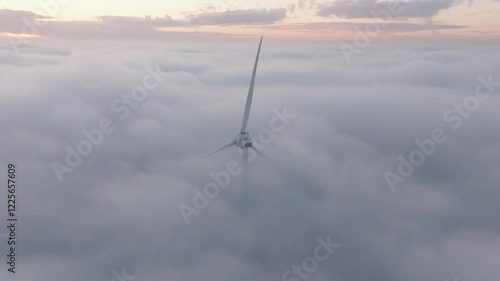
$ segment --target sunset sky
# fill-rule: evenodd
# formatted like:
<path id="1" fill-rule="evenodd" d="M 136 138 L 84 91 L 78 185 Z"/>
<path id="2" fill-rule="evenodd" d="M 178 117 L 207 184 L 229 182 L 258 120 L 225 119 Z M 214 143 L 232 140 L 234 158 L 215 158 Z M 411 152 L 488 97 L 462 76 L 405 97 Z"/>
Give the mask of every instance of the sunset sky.
<path id="1" fill-rule="evenodd" d="M 265 34 L 269 39 L 322 40 L 336 40 L 350 38 L 360 30 L 364 30 L 368 23 L 385 24 L 377 34 L 377 37 L 389 39 L 405 38 L 437 38 L 467 40 L 475 39 L 488 41 L 496 39 L 500 33 L 500 0 L 415 0 L 403 1 L 398 12 L 391 12 L 388 7 L 391 1 L 363 0 L 326 1 L 322 0 L 296 0 L 258 1 L 226 0 L 210 1 L 202 0 L 168 1 L 151 0 L 147 1 L 134 0 L 122 1 L 114 0 L 103 2 L 98 0 L 80 1 L 52 1 L 0 1 L 0 31 L 3 37 L 23 36 L 23 17 L 30 18 L 27 14 L 21 15 L 19 11 L 33 12 L 33 20 L 50 21 L 51 25 L 36 32 L 38 36 L 46 35 L 56 37 L 74 36 L 90 26 L 101 29 L 105 26 L 113 25 L 113 29 L 128 28 L 142 28 L 155 33 L 152 37 L 159 36 L 159 31 L 204 32 L 238 35 Z M 391 18 L 387 20 L 371 13 L 389 12 Z M 71 25 L 74 34 L 66 33 Z"/>

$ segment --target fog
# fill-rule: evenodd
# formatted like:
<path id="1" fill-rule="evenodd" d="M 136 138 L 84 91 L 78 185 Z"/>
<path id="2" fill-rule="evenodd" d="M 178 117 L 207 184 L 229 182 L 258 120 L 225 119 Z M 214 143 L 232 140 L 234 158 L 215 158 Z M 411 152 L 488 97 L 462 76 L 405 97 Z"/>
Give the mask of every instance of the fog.
<path id="1" fill-rule="evenodd" d="M 209 174 L 227 171 L 227 163 L 241 165 L 241 155 L 235 147 L 198 161 L 198 157 L 237 136 L 259 39 L 205 41 L 202 36 L 173 35 L 169 40 L 109 40 L 79 41 L 60 39 L 31 40 L 14 52 L 6 39 L 0 52 L 0 132 L 2 168 L 11 160 L 18 165 L 18 272 L 15 280 L 63 281 L 112 280 L 123 269 L 137 280 L 305 280 L 298 273 L 284 274 L 313 254 L 321 238 L 339 245 L 308 274 L 307 280 L 439 281 L 456 277 L 462 280 L 497 280 L 500 243 L 498 218 L 500 137 L 499 54 L 497 46 L 457 44 L 371 44 L 352 57 L 349 64 L 337 43 L 291 43 L 264 39 L 249 124 L 250 135 L 259 141 L 268 160 L 253 154 L 246 183 L 239 172 L 200 210 L 193 201 L 207 184 L 216 182 Z M 102 131 L 102 140 L 72 168 L 68 163 L 68 149 L 75 151 L 81 142 L 89 140 L 83 132 Z M 398 172 L 399 165 L 416 149 L 426 156 L 407 178 Z M 432 138 L 434 129 L 441 129 L 447 139 L 426 153 L 414 142 Z M 280 127 L 264 145 L 261 133 L 278 114 L 285 111 L 294 118 L 274 122 Z M 143 100 L 124 101 L 151 76 Z M 478 84 L 482 95 L 477 107 L 462 104 L 476 95 Z M 387 171 L 404 180 L 391 185 L 387 178 Z M 11 278 L 4 262 L 0 264 L 0 277 Z M 193 208 L 197 212 L 184 217 L 180 205 Z M 0 209 L 6 210 L 6 200 L 0 200 Z M 6 254 L 6 243 L 2 241 L 0 248 Z"/>

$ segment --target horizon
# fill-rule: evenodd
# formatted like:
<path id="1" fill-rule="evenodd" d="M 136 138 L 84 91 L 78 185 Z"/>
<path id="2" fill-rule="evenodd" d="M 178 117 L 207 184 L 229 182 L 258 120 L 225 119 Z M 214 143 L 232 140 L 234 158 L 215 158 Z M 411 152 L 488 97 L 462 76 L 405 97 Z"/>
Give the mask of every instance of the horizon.
<path id="1" fill-rule="evenodd" d="M 142 2 L 138 0 L 101 5 L 97 0 L 81 2 L 52 0 L 27 3 L 12 3 L 0 5 L 0 24 L 0 38 L 41 37 L 48 38 L 52 37 L 61 38 L 78 36 L 84 28 L 89 39 L 92 35 L 92 29 L 112 27 L 118 29 L 116 33 L 109 32 L 109 36 L 124 36 L 124 31 L 119 29 L 137 29 L 148 33 L 147 38 L 154 39 L 176 32 L 189 33 L 203 33 L 212 38 L 223 35 L 235 38 L 256 35 L 263 35 L 269 40 L 299 40 L 338 41 L 355 36 L 358 32 L 371 33 L 376 32 L 377 40 L 385 41 L 423 40 L 430 42 L 437 40 L 459 41 L 474 40 L 485 42 L 497 42 L 500 34 L 500 26 L 498 22 L 500 1 L 488 0 L 465 1 L 461 0 L 448 0 L 430 1 L 412 0 L 403 2 L 397 1 L 355 0 L 327 1 L 306 0 L 265 2 L 261 1 L 219 0 L 210 2 L 193 0 L 177 3 L 158 1 Z M 26 19 L 42 26 L 35 35 L 30 29 L 26 32 Z M 74 34 L 68 33 L 67 28 L 73 28 Z"/>

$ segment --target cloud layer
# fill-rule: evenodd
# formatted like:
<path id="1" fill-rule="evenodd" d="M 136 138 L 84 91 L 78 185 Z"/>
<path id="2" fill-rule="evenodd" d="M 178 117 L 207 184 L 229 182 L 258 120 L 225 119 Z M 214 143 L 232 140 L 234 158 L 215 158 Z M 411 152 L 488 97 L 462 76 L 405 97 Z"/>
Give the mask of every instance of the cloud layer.
<path id="1" fill-rule="evenodd" d="M 61 281 L 110 280 L 122 269 L 142 280 L 282 280 L 282 274 L 312 255 L 320 236 L 342 244 L 307 280 L 349 280 L 400 281 L 442 280 L 456 276 L 463 280 L 496 280 L 500 246 L 498 214 L 500 138 L 499 87 L 455 132 L 443 118 L 443 113 L 474 93 L 480 75 L 500 80 L 498 52 L 496 46 L 432 45 L 372 45 L 348 63 L 336 44 L 264 42 L 249 127 L 251 135 L 268 125 L 274 109 L 286 107 L 298 117 L 263 150 L 271 160 L 257 158 L 250 164 L 250 182 L 242 186 L 240 176 L 232 177 L 229 185 L 186 225 L 177 207 L 182 203 L 192 205 L 193 190 L 213 181 L 208 172 L 224 170 L 228 161 L 240 161 L 241 154 L 231 149 L 199 162 L 192 159 L 235 137 L 239 128 L 257 41 L 209 41 L 192 38 L 167 42 L 135 41 L 34 41 L 14 53 L 6 44 L 0 51 L 0 85 L 3 90 L 0 106 L 0 134 L 2 167 L 11 159 L 19 165 L 19 280 Z M 450 138 L 392 194 L 383 173 L 397 169 L 399 155 L 407 156 L 416 147 L 413 140 L 427 138 L 434 128 L 443 127 Z M 96 129 L 103 118 L 109 118 L 116 127 L 60 184 L 51 165 L 54 161 L 65 162 L 66 146 L 75 147 L 84 137 L 82 130 Z M 113 102 L 143 83 L 147 67 L 159 67 L 163 81 L 123 120 L 112 109 Z M 4 262 L 0 266 L 2 281 L 8 277 Z M 6 209 L 6 200 L 0 200 L 0 208 Z"/>

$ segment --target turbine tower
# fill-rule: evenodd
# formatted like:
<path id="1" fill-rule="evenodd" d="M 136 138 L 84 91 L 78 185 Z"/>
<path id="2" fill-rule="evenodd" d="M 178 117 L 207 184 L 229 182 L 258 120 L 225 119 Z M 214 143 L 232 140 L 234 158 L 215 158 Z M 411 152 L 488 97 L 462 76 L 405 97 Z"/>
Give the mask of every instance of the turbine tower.
<path id="1" fill-rule="evenodd" d="M 248 162 L 248 149 L 252 149 L 256 151 L 259 155 L 264 156 L 259 150 L 253 147 L 252 140 L 248 133 L 247 126 L 249 118 L 253 95 L 255 81 L 257 68 L 263 37 L 261 37 L 257 54 L 254 67 L 250 85 L 245 107 L 241 129 L 236 139 L 229 142 L 200 157 L 200 159 L 207 157 L 220 151 L 224 150 L 233 146 L 237 146 L 243 150 L 243 163 Z"/>

